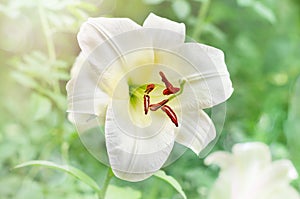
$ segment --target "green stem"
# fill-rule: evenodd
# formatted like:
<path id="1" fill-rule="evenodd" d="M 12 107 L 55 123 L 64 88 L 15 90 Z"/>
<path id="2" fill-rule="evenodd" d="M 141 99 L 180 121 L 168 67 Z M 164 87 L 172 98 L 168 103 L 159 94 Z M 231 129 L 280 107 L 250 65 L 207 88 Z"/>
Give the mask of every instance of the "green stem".
<path id="1" fill-rule="evenodd" d="M 56 56 L 55 47 L 54 43 L 52 39 L 52 34 L 50 28 L 50 26 L 46 17 L 44 9 L 42 5 L 39 5 L 39 6 L 38 10 L 41 23 L 43 31 L 47 45 L 48 50 L 48 54 L 51 61 L 52 61 L 56 60 Z"/>
<path id="2" fill-rule="evenodd" d="M 100 192 L 98 192 L 98 199 L 105 199 L 105 197 L 109 184 L 111 179 L 114 175 L 111 168 L 108 168 L 107 174 L 102 188 Z"/>
<path id="3" fill-rule="evenodd" d="M 195 24 L 195 28 L 193 32 L 192 36 L 195 40 L 197 38 L 199 39 L 203 29 L 203 27 L 205 23 L 207 16 L 211 1 L 212 0 L 207 0 L 203 2 L 199 10 L 197 18 L 197 23 Z"/>
<path id="4" fill-rule="evenodd" d="M 61 150 L 63 159 L 67 165 L 69 162 L 69 143 L 65 141 L 63 141 L 61 146 Z"/>
<path id="5" fill-rule="evenodd" d="M 48 56 L 51 63 L 55 63 L 53 62 L 56 61 L 56 55 L 55 46 L 54 42 L 52 38 L 52 32 L 50 28 L 50 26 L 45 13 L 45 9 L 43 7 L 42 3 L 40 3 L 38 9 L 40 19 L 42 27 L 43 32 L 47 46 L 48 52 Z M 54 81 L 53 84 L 53 88 L 55 93 L 60 94 L 60 86 L 58 81 Z"/>
<path id="6" fill-rule="evenodd" d="M 179 84 L 180 82 L 180 91 L 177 93 L 168 98 L 169 102 L 170 101 L 176 97 L 182 94 L 184 87 L 184 86 L 186 82 L 186 80 L 180 80 Z"/>

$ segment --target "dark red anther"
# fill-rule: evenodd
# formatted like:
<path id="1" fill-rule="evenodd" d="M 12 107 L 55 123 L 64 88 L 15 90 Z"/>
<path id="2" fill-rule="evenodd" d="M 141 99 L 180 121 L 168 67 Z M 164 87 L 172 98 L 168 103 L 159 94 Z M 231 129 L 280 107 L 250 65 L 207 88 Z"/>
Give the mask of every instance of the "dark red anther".
<path id="1" fill-rule="evenodd" d="M 160 71 L 159 73 L 162 79 L 162 80 L 165 84 L 166 88 L 163 92 L 164 95 L 168 95 L 177 93 L 180 89 L 181 88 L 174 87 L 167 79 L 164 73 Z"/>
<path id="2" fill-rule="evenodd" d="M 155 87 L 155 85 L 154 84 L 151 84 L 147 85 L 145 92 L 147 94 L 149 94 Z"/>
<path id="3" fill-rule="evenodd" d="M 174 87 L 172 89 L 168 88 L 164 89 L 163 92 L 164 95 L 168 95 L 176 93 L 180 90 L 180 88 Z"/>
<path id="4" fill-rule="evenodd" d="M 151 111 L 155 111 L 165 105 L 169 100 L 167 99 L 164 100 L 156 104 L 152 104 L 150 105 L 150 109 Z"/>
<path id="5" fill-rule="evenodd" d="M 168 116 L 175 125 L 177 128 L 178 126 L 178 122 L 177 117 L 175 113 L 171 108 L 172 107 L 170 107 L 166 105 L 162 106 L 161 108 Z"/>
<path id="6" fill-rule="evenodd" d="M 150 101 L 150 96 L 148 95 L 144 95 L 144 111 L 146 116 L 147 114 L 149 109 Z"/>

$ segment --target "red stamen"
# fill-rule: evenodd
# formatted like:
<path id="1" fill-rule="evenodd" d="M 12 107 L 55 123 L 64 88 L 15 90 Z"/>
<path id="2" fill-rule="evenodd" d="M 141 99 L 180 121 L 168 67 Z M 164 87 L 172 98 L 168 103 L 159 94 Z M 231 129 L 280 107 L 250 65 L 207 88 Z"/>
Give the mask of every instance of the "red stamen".
<path id="1" fill-rule="evenodd" d="M 174 87 L 173 88 L 169 89 L 171 88 L 167 88 L 163 90 L 163 94 L 166 95 L 174 94 L 177 93 L 180 89 L 181 88 Z"/>
<path id="2" fill-rule="evenodd" d="M 156 104 L 152 104 L 150 105 L 150 109 L 151 111 L 155 111 L 165 105 L 169 100 L 167 99 L 164 100 Z"/>
<path id="3" fill-rule="evenodd" d="M 168 95 L 177 93 L 180 89 L 181 88 L 174 87 L 167 79 L 164 73 L 160 71 L 159 73 L 162 79 L 162 80 L 165 84 L 166 88 L 163 92 L 164 95 Z"/>
<path id="4" fill-rule="evenodd" d="M 144 95 L 144 109 L 145 115 L 147 115 L 149 108 L 150 100 L 150 96 L 148 95 Z"/>
<path id="5" fill-rule="evenodd" d="M 145 92 L 147 94 L 149 94 L 155 87 L 155 85 L 154 84 L 151 84 L 147 85 Z"/>
<path id="6" fill-rule="evenodd" d="M 162 106 L 161 108 L 168 116 L 175 125 L 177 128 L 178 126 L 178 122 L 177 117 L 175 113 L 171 108 L 172 107 L 170 107 L 166 105 Z"/>

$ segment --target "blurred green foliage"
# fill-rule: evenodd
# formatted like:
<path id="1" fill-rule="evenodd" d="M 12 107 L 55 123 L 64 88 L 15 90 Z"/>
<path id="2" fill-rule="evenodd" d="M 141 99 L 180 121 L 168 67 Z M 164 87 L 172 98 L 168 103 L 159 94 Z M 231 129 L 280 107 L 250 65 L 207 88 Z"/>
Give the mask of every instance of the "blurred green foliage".
<path id="1" fill-rule="evenodd" d="M 16 164 L 35 159 L 48 160 L 63 164 L 69 164 L 82 170 L 90 176 L 101 186 L 103 182 L 107 168 L 92 157 L 82 145 L 74 127 L 66 120 L 66 93 L 65 88 L 71 66 L 79 52 L 76 37 L 80 24 L 90 16 L 128 17 L 141 24 L 149 12 L 178 21 L 183 21 L 187 26 L 187 34 L 198 41 L 218 47 L 224 51 L 235 90 L 234 94 L 227 103 L 227 118 L 222 134 L 213 150 L 230 150 L 233 143 L 249 141 L 263 141 L 271 147 L 274 159 L 283 158 L 291 158 L 300 173 L 300 161 L 298 153 L 300 144 L 299 111 L 299 82 L 295 83 L 300 73 L 300 3 L 296 0 L 279 1 L 275 0 L 133 0 L 129 2 L 121 0 L 63 0 L 59 1 L 33 0 L 1 0 L 0 5 L 0 49 L 1 69 L 0 78 L 1 108 L 0 123 L 0 194 L 3 199 L 43 198 L 86 199 L 97 197 L 91 188 L 76 179 L 52 170 L 33 167 L 29 169 L 11 170 Z M 214 167 L 207 167 L 192 152 L 188 151 L 177 161 L 163 170 L 179 181 L 188 198 L 206 198 L 207 191 L 217 177 L 218 169 Z M 129 183 L 113 178 L 108 193 L 108 198 L 117 198 L 118 194 L 126 198 L 141 198 L 145 199 L 162 198 L 181 198 L 174 188 L 170 187 L 167 183 L 156 178 L 151 178 L 139 183 Z M 294 186 L 300 191 L 300 180 L 294 182 Z"/>

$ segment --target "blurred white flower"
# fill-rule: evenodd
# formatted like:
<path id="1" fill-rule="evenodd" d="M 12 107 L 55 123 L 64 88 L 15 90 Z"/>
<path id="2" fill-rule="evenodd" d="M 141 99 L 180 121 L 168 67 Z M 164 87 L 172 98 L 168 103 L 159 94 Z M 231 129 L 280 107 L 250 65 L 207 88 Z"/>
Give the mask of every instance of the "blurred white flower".
<path id="1" fill-rule="evenodd" d="M 79 45 L 82 52 L 76 63 L 72 72 L 72 77 L 67 86 L 69 105 L 69 119 L 74 122 L 80 131 L 84 131 L 94 125 L 104 126 L 105 132 L 105 140 L 110 164 L 115 175 L 122 179 L 130 181 L 137 181 L 145 179 L 160 169 L 166 161 L 173 147 L 175 141 L 188 147 L 198 154 L 209 142 L 215 138 L 215 128 L 209 116 L 202 110 L 223 102 L 231 96 L 233 90 L 222 51 L 212 47 L 196 43 L 185 43 L 185 24 L 177 23 L 150 13 L 142 26 L 126 18 L 91 18 L 83 24 L 78 35 Z M 89 124 L 93 116 L 98 118 L 97 123 Z"/>
<path id="2" fill-rule="evenodd" d="M 251 143 L 244 143 L 235 145 L 232 150 L 232 154 L 222 151 L 211 153 L 205 160 L 206 165 L 217 164 L 221 169 L 219 176 L 211 190 L 208 199 L 285 199 L 300 199 L 299 195 L 295 189 L 289 185 L 290 182 L 298 177 L 297 172 L 290 160 L 277 160 L 272 162 L 271 158 L 271 154 L 268 146 L 263 143 L 255 142 Z"/>

